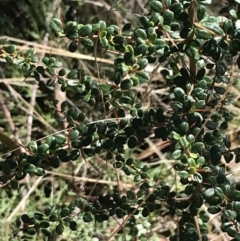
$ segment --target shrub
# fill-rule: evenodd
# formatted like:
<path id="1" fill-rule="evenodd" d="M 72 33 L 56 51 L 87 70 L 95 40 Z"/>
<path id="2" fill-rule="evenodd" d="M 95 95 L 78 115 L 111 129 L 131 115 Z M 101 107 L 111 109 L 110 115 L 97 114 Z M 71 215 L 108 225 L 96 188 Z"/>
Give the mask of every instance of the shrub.
<path id="1" fill-rule="evenodd" d="M 92 24 L 83 24 L 72 21 L 63 24 L 59 19 L 53 18 L 49 24 L 59 37 L 69 39 L 69 52 L 76 52 L 81 44 L 90 53 L 101 47 L 105 52 L 110 51 L 115 55 L 114 64 L 114 73 L 106 82 L 96 81 L 83 68 L 67 70 L 55 57 L 44 57 L 40 65 L 33 49 L 20 51 L 6 39 L 1 39 L 0 54 L 11 65 L 20 65 L 26 78 L 32 76 L 40 83 L 42 77 L 49 76 L 48 85 L 60 84 L 62 92 L 70 91 L 85 109 L 80 111 L 70 106 L 66 100 L 61 105 L 62 121 L 67 121 L 68 129 L 47 137 L 40 143 L 33 140 L 25 147 L 25 152 L 18 156 L 10 155 L 1 164 L 5 188 L 19 189 L 19 182 L 27 176 L 40 177 L 51 174 L 51 170 L 70 162 L 77 162 L 81 158 L 87 161 L 91 158 L 100 157 L 126 180 L 131 180 L 133 184 L 122 189 L 111 189 L 97 195 L 93 200 L 83 196 L 69 202 L 52 205 L 45 201 L 40 208 L 28 214 L 24 213 L 16 221 L 16 227 L 12 228 L 11 241 L 18 236 L 30 241 L 33 236 L 55 240 L 67 230 L 77 233 L 77 237 L 83 238 L 81 233 L 84 223 L 109 223 L 113 219 L 117 220 L 118 225 L 108 233 L 102 230 L 103 235 L 108 235 L 107 240 L 133 240 L 136 235 L 143 240 L 153 237 L 153 232 L 146 232 L 150 225 L 155 225 L 160 215 L 166 212 L 169 220 L 173 220 L 176 225 L 169 240 L 207 240 L 209 214 L 219 214 L 222 231 L 226 233 L 235 240 L 240 240 L 240 191 L 236 189 L 236 184 L 229 179 L 222 160 L 228 163 L 232 161 L 239 162 L 240 158 L 239 148 L 232 148 L 226 132 L 229 123 L 234 117 L 228 107 L 235 98 L 228 90 L 238 79 L 238 75 L 240 43 L 239 1 L 227 0 L 227 6 L 220 10 L 219 16 L 212 16 L 207 11 L 205 5 L 211 4 L 210 0 L 189 1 L 151 0 L 147 7 L 150 14 L 140 16 L 137 27 L 128 22 L 122 27 L 102 21 Z M 162 140 L 168 148 L 169 158 L 174 160 L 174 164 L 150 166 L 138 160 L 136 151 L 148 137 Z M 166 101 L 170 108 L 152 105 L 144 111 L 143 104 L 144 95 L 138 95 L 139 86 L 146 89 L 145 95 L 151 90 L 154 72 L 164 77 Z M 172 187 L 169 175 L 176 175 L 177 187 Z M 86 118 L 85 110 L 92 111 L 93 115 L 92 121 Z M 48 106 L 54 111 L 56 103 L 48 102 Z M 147 73 L 149 67 L 154 65 L 153 73 Z M 99 113 L 95 118 L 94 111 Z M 157 72 L 161 66 L 161 73 Z"/>

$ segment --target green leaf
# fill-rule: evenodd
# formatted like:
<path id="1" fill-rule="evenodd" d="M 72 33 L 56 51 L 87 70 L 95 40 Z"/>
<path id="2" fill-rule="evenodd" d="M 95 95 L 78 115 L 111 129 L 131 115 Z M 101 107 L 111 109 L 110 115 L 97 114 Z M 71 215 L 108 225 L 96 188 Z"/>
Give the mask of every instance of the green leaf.
<path id="1" fill-rule="evenodd" d="M 133 81 L 130 79 L 126 79 L 122 81 L 120 87 L 122 88 L 120 89 L 126 90 L 130 89 L 133 85 Z"/>
<path id="2" fill-rule="evenodd" d="M 54 31 L 59 32 L 63 32 L 63 28 L 62 23 L 59 19 L 55 18 L 53 18 L 52 20 L 51 18 L 50 25 L 51 27 Z"/>
<path id="3" fill-rule="evenodd" d="M 56 232 L 58 235 L 62 235 L 64 231 L 64 227 L 62 223 L 59 223 L 56 227 Z"/>
<path id="4" fill-rule="evenodd" d="M 13 64 L 14 63 L 14 59 L 11 55 L 7 55 L 9 56 L 6 56 L 5 60 L 6 58 L 6 60 L 9 64 Z"/>
<path id="5" fill-rule="evenodd" d="M 136 197 L 134 192 L 130 190 L 128 190 L 126 194 L 128 199 L 133 200 L 137 199 L 136 198 Z"/>
<path id="6" fill-rule="evenodd" d="M 215 130 L 217 127 L 218 125 L 219 124 L 213 121 L 207 121 L 206 125 L 206 129 L 207 128 L 210 130 Z"/>
<path id="7" fill-rule="evenodd" d="M 233 23 L 231 19 L 227 19 L 223 22 L 223 26 L 222 27 L 225 32 L 228 32 L 231 28 L 232 30 L 233 24 Z"/>
<path id="8" fill-rule="evenodd" d="M 69 227 L 72 231 L 76 231 L 77 229 L 77 223 L 75 221 L 71 221 Z"/>
<path id="9" fill-rule="evenodd" d="M 206 64 L 204 60 L 203 59 L 199 59 L 197 62 L 197 66 L 201 69 L 206 67 Z"/>
<path id="10" fill-rule="evenodd" d="M 179 140 L 181 137 L 177 132 L 173 131 L 172 131 L 169 136 L 170 139 Z"/>
<path id="11" fill-rule="evenodd" d="M 22 214 L 21 219 L 24 223 L 29 223 L 30 221 L 30 217 L 26 214 Z"/>
<path id="12" fill-rule="evenodd" d="M 238 19 L 236 10 L 232 9 L 229 11 L 229 13 L 233 19 L 236 19 L 234 20 Z"/>
<path id="13" fill-rule="evenodd" d="M 94 46 L 94 44 L 92 40 L 88 38 L 83 38 L 85 39 L 81 39 L 81 43 L 84 47 L 89 48 Z"/>
<path id="14" fill-rule="evenodd" d="M 147 67 L 148 63 L 148 59 L 144 58 L 142 59 L 140 59 L 137 63 L 138 67 L 139 65 L 138 70 L 146 69 L 145 68 Z"/>
<path id="15" fill-rule="evenodd" d="M 100 37 L 99 40 L 99 42 L 102 48 L 107 48 L 108 46 L 108 39 L 105 37 Z"/>
<path id="16" fill-rule="evenodd" d="M 203 166 L 205 162 L 205 158 L 201 156 L 202 157 L 200 157 L 196 160 L 196 164 L 200 167 L 202 167 Z"/>
<path id="17" fill-rule="evenodd" d="M 100 28 L 100 24 L 96 23 L 94 24 L 92 24 L 92 31 L 93 33 L 97 32 Z"/>
<path id="18" fill-rule="evenodd" d="M 109 34 L 113 34 L 114 32 L 114 28 L 110 26 L 106 28 L 106 33 Z"/>
<path id="19" fill-rule="evenodd" d="M 2 167 L 2 171 L 4 174 L 5 175 L 9 175 L 11 173 L 11 169 L 9 163 L 5 161 L 4 163 L 3 161 Z"/>
<path id="20" fill-rule="evenodd" d="M 193 167 L 194 169 L 196 167 L 196 163 L 194 159 L 192 158 L 188 158 L 187 163 L 189 167 Z"/>
<path id="21" fill-rule="evenodd" d="M 164 31 L 169 32 L 167 31 L 171 31 L 171 27 L 168 25 L 163 25 L 163 27 L 162 27 Z"/>
<path id="22" fill-rule="evenodd" d="M 141 16 L 139 19 L 141 25 L 145 28 L 149 27 L 148 26 L 149 19 L 145 16 Z"/>
<path id="23" fill-rule="evenodd" d="M 240 51 L 240 40 L 238 39 L 233 39 L 232 42 L 232 48 L 237 51 Z"/>
<path id="24" fill-rule="evenodd" d="M 106 29 L 106 22 L 102 20 L 101 19 L 98 23 L 100 27 L 101 32 L 102 31 Z"/>
<path id="25" fill-rule="evenodd" d="M 48 237 L 50 237 L 52 234 L 50 230 L 48 229 L 41 229 L 41 231 L 43 234 L 44 235 Z"/>
<path id="26" fill-rule="evenodd" d="M 139 28 L 135 30 L 134 33 L 134 34 L 136 38 L 140 38 L 144 40 L 148 39 L 147 38 L 147 36 L 146 31 L 140 28 Z"/>
<path id="27" fill-rule="evenodd" d="M 65 207 L 61 210 L 60 215 L 62 217 L 67 217 L 70 213 L 70 212 L 69 208 Z"/>
<path id="28" fill-rule="evenodd" d="M 12 189 L 14 190 L 18 190 L 19 188 L 19 182 L 16 180 L 11 180 L 10 184 Z"/>
<path id="29" fill-rule="evenodd" d="M 110 86 L 107 84 L 100 84 L 99 87 L 101 91 L 102 89 L 103 93 L 108 93 L 110 90 Z"/>
<path id="30" fill-rule="evenodd" d="M 177 2 L 175 3 L 174 3 L 168 8 L 175 13 L 179 13 L 184 9 L 182 3 Z"/>
<path id="31" fill-rule="evenodd" d="M 45 174 L 45 170 L 42 168 L 38 167 L 36 172 L 35 175 L 40 176 L 46 175 Z"/>
<path id="32" fill-rule="evenodd" d="M 88 213 L 84 213 L 83 217 L 83 221 L 86 222 L 92 222 L 93 221 L 93 217 L 91 213 L 87 212 Z"/>
<path id="33" fill-rule="evenodd" d="M 32 174 L 36 174 L 37 170 L 36 166 L 32 164 L 27 164 L 24 168 L 24 172 L 27 173 Z"/>
<path id="34" fill-rule="evenodd" d="M 144 207 L 146 208 L 143 208 L 142 213 L 143 218 L 144 217 L 148 217 L 149 215 L 149 211 L 148 207 Z"/>
<path id="35" fill-rule="evenodd" d="M 183 133 L 187 133 L 189 130 L 189 124 L 186 122 L 182 122 L 179 127 L 180 129 Z"/>
<path id="36" fill-rule="evenodd" d="M 22 70 L 24 73 L 28 73 L 30 71 L 31 67 L 29 63 L 24 63 L 22 66 Z"/>
<path id="37" fill-rule="evenodd" d="M 137 182 L 141 181 L 141 175 L 137 174 L 134 178 L 134 181 Z"/>
<path id="38" fill-rule="evenodd" d="M 179 142 L 180 145 L 183 149 L 187 149 L 188 148 L 190 143 L 189 143 L 185 137 L 180 137 Z"/>
<path id="39" fill-rule="evenodd" d="M 130 52 L 133 56 L 134 54 L 134 49 L 132 45 L 126 45 L 125 47 L 125 51 L 128 52 Z"/>
<path id="40" fill-rule="evenodd" d="M 135 56 L 145 55 L 146 52 L 148 48 L 146 44 L 140 44 L 135 48 L 134 52 Z"/>
<path id="41" fill-rule="evenodd" d="M 195 34 L 197 38 L 198 38 L 202 39 L 207 40 L 212 38 L 212 35 L 208 32 L 205 30 L 203 30 L 195 28 L 194 31 Z"/>
<path id="42" fill-rule="evenodd" d="M 203 182 L 203 178 L 201 174 L 196 172 L 193 174 L 193 180 L 198 183 L 202 183 Z"/>
<path id="43" fill-rule="evenodd" d="M 233 227 L 228 227 L 225 231 L 230 237 L 234 237 L 238 235 L 239 233 L 239 231 L 235 228 L 237 227 L 231 226 Z"/>
<path id="44" fill-rule="evenodd" d="M 216 214 L 220 212 L 221 210 L 222 209 L 218 206 L 210 206 L 207 211 L 212 214 Z"/>
<path id="45" fill-rule="evenodd" d="M 8 43 L 9 39 L 7 38 L 1 38 L 0 41 L 0 45 L 6 45 L 4 44 Z"/>
<path id="46" fill-rule="evenodd" d="M 5 51 L 9 54 L 13 54 L 16 50 L 16 45 L 11 44 L 9 45 L 5 48 Z"/>
<path id="47" fill-rule="evenodd" d="M 64 76 L 66 73 L 66 69 L 65 68 L 61 68 L 63 69 L 59 70 L 58 75 L 60 76 Z"/>
<path id="48" fill-rule="evenodd" d="M 44 212 L 46 216 L 49 216 L 51 213 L 53 209 L 54 211 L 54 207 L 48 206 L 48 205 L 44 207 Z"/>
<path id="49" fill-rule="evenodd" d="M 225 63 L 223 62 L 219 62 L 221 63 L 217 63 L 216 68 L 216 70 L 219 75 L 224 75 L 227 70 L 227 67 Z"/>
<path id="50" fill-rule="evenodd" d="M 138 145 L 138 141 L 137 137 L 133 136 L 132 136 L 128 139 L 127 143 L 129 148 L 133 149 L 134 148 Z"/>
<path id="51" fill-rule="evenodd" d="M 88 24 L 87 24 L 83 26 L 78 30 L 78 34 L 82 37 L 85 37 L 90 35 L 92 32 L 92 25 Z"/>
<path id="52" fill-rule="evenodd" d="M 191 144 L 195 142 L 195 138 L 194 135 L 190 134 L 188 136 L 187 134 L 187 139 Z"/>
<path id="53" fill-rule="evenodd" d="M 198 153 L 203 151 L 204 149 L 205 151 L 205 147 L 204 143 L 200 142 L 197 142 L 193 144 L 191 150 L 193 152 L 194 152 Z"/>
<path id="54" fill-rule="evenodd" d="M 175 88 L 174 88 L 173 92 L 175 96 L 176 100 L 181 101 L 183 101 L 186 94 L 184 90 L 182 88 L 178 87 L 177 87 Z"/>
<path id="55" fill-rule="evenodd" d="M 70 52 L 72 52 L 73 53 L 74 51 L 75 53 L 78 48 L 78 42 L 74 41 L 70 43 L 68 48 Z"/>
<path id="56" fill-rule="evenodd" d="M 66 136 L 62 134 L 58 134 L 54 135 L 56 142 L 60 145 L 65 143 L 66 141 Z"/>
<path id="57" fill-rule="evenodd" d="M 223 216 L 228 220 L 234 220 L 236 218 L 237 214 L 235 211 L 230 210 L 226 210 L 223 212 Z"/>
<path id="58" fill-rule="evenodd" d="M 204 195 L 206 199 L 210 199 L 214 197 L 215 193 L 215 189 L 213 188 L 209 188 L 204 191 Z"/>
<path id="59" fill-rule="evenodd" d="M 176 160 L 178 160 L 180 157 L 182 153 L 182 151 L 181 150 L 177 150 L 172 153 L 172 158 Z"/>
<path id="60" fill-rule="evenodd" d="M 156 33 L 155 28 L 153 27 L 149 27 L 147 30 L 147 34 L 150 40 L 150 36 L 152 35 L 155 35 Z"/>
<path id="61" fill-rule="evenodd" d="M 150 80 L 150 78 L 148 74 L 144 71 L 139 71 L 141 72 L 138 72 L 134 75 L 132 75 L 138 78 L 140 83 L 148 83 Z"/>
<path id="62" fill-rule="evenodd" d="M 201 21 L 207 14 L 205 6 L 201 5 L 198 9 L 197 11 L 197 15 L 198 21 Z"/>
<path id="63" fill-rule="evenodd" d="M 127 66 L 131 66 L 135 64 L 136 63 L 136 59 L 133 55 L 132 53 L 128 52 L 127 51 L 124 55 L 124 59 L 125 63 Z"/>
<path id="64" fill-rule="evenodd" d="M 123 31 L 127 31 L 131 30 L 131 23 L 127 23 L 123 26 L 122 31 L 125 32 Z"/>
<path id="65" fill-rule="evenodd" d="M 179 171 L 178 173 L 181 178 L 185 179 L 189 177 L 189 173 L 188 172 L 183 170 L 184 171 Z"/>
<path id="66" fill-rule="evenodd" d="M 181 38 L 185 38 L 185 39 L 190 37 L 192 33 L 193 30 L 190 28 L 182 28 L 180 32 L 180 36 Z"/>
<path id="67" fill-rule="evenodd" d="M 80 134 L 78 130 L 74 130 L 70 133 L 70 137 L 71 141 L 78 139 L 79 135 Z"/>
<path id="68" fill-rule="evenodd" d="M 40 227 L 42 228 L 46 228 L 50 227 L 50 222 L 48 221 L 43 221 L 40 223 Z M 44 215 L 42 213 L 38 213 L 37 216 L 38 217 L 34 217 L 39 220 L 43 220 Z"/>
<path id="69" fill-rule="evenodd" d="M 114 44 L 118 44 L 119 45 L 123 44 L 124 40 L 125 40 L 124 36 L 120 35 L 115 35 L 117 36 L 114 36 L 113 40 Z"/>
<path id="70" fill-rule="evenodd" d="M 159 1 L 154 0 L 150 2 L 150 8 L 154 11 L 160 13 L 163 11 L 163 6 L 161 2 Z"/>
<path id="71" fill-rule="evenodd" d="M 90 157 L 94 157 L 95 155 L 95 153 L 93 149 L 89 148 L 84 148 L 83 151 L 86 156 Z"/>
<path id="72" fill-rule="evenodd" d="M 168 9 L 163 13 L 164 23 L 164 25 L 172 24 L 170 23 L 173 21 L 174 17 L 174 13 Z"/>
<path id="73" fill-rule="evenodd" d="M 166 140 L 167 138 L 167 131 L 166 127 L 158 127 L 160 128 L 156 128 L 154 131 L 155 137 L 157 138 L 161 138 L 162 140 Z"/>
<path id="74" fill-rule="evenodd" d="M 159 24 L 160 25 L 162 26 L 164 21 L 164 20 L 160 13 L 156 12 L 155 12 L 150 19 L 148 25 L 148 27 L 153 27 Z"/>
<path id="75" fill-rule="evenodd" d="M 153 43 L 156 47 L 156 49 L 158 49 L 165 48 L 166 44 L 165 40 L 158 38 L 159 39 L 155 39 Z"/>
<path id="76" fill-rule="evenodd" d="M 35 235 L 37 231 L 36 230 L 35 228 L 28 228 L 26 232 L 27 232 L 27 234 L 31 235 Z"/>
<path id="77" fill-rule="evenodd" d="M 59 215 L 57 211 L 53 212 L 49 217 L 49 221 L 53 222 L 58 221 L 59 217 Z"/>
<path id="78" fill-rule="evenodd" d="M 198 154 L 190 152 L 189 155 L 191 158 L 196 159 L 198 156 Z"/>
<path id="79" fill-rule="evenodd" d="M 67 78 L 71 79 L 76 77 L 78 73 L 78 71 L 74 69 L 73 69 L 68 73 Z"/>
<path id="80" fill-rule="evenodd" d="M 53 156 L 55 157 L 51 157 L 49 161 L 50 161 L 50 163 L 53 168 L 57 168 L 61 165 L 61 161 L 58 156 Z"/>
<path id="81" fill-rule="evenodd" d="M 208 21 L 210 22 L 206 21 L 207 22 L 203 21 L 201 22 L 203 26 L 210 30 L 211 30 L 217 34 L 218 35 L 223 36 L 224 33 L 221 27 L 215 22 L 211 21 L 212 22 Z"/>
<path id="82" fill-rule="evenodd" d="M 46 143 L 41 144 L 38 148 L 38 153 L 41 154 L 48 154 L 49 149 L 49 145 Z"/>
<path id="83" fill-rule="evenodd" d="M 28 144 L 28 148 L 31 152 L 36 153 L 38 149 L 38 146 L 36 142 L 34 141 L 30 141 Z"/>
<path id="84" fill-rule="evenodd" d="M 234 202 L 233 203 L 233 208 L 235 212 L 239 213 L 240 211 L 240 201 L 236 201 Z"/>
<path id="85" fill-rule="evenodd" d="M 194 58 L 195 60 L 199 60 L 200 56 L 199 57 L 199 53 L 196 48 L 190 47 L 189 46 L 186 50 L 186 54 L 190 57 Z"/>
<path id="86" fill-rule="evenodd" d="M 120 32 L 119 29 L 118 25 L 112 24 L 108 27 L 115 29 L 114 30 L 114 34 L 118 34 Z"/>
<path id="87" fill-rule="evenodd" d="M 238 232 L 234 234 L 236 235 L 233 237 L 235 237 L 237 241 L 240 241 L 240 233 Z"/>

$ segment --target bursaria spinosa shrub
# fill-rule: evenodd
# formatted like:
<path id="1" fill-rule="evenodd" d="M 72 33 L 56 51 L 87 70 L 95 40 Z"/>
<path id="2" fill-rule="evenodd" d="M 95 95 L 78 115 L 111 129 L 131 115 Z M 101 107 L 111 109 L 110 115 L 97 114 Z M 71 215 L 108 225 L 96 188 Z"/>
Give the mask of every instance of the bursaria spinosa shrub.
<path id="1" fill-rule="evenodd" d="M 68 122 L 68 131 L 46 137 L 41 143 L 33 140 L 25 147 L 25 152 L 18 156 L 10 156 L 3 160 L 1 166 L 7 188 L 18 189 L 21 181 L 27 176 L 43 176 L 67 162 L 76 162 L 83 157 L 85 161 L 98 155 L 114 168 L 132 180 L 132 186 L 123 191 L 111 190 L 92 199 L 77 197 L 67 204 L 50 205 L 43 203 L 41 208 L 30 213 L 23 213 L 16 221 L 16 225 L 12 229 L 12 240 L 23 237 L 28 241 L 37 236 L 42 240 L 46 237 L 52 240 L 66 233 L 76 233 L 80 236 L 85 223 L 105 223 L 110 232 L 105 234 L 107 240 L 135 240 L 131 237 L 137 237 L 141 240 L 151 239 L 154 232 L 151 227 L 155 226 L 163 212 L 175 223 L 175 229 L 171 233 L 170 241 L 207 240 L 212 227 L 208 223 L 210 214 L 218 214 L 221 231 L 226 233 L 235 240 L 240 240 L 240 192 L 229 178 L 223 163 L 240 162 L 240 149 L 231 147 L 232 144 L 225 132 L 229 123 L 234 117 L 229 108 L 235 97 L 228 91 L 238 79 L 240 40 L 239 0 L 227 0 L 217 16 L 210 15 L 207 10 L 207 5 L 211 4 L 211 0 L 151 0 L 146 7 L 149 13 L 138 17 L 138 25 L 134 26 L 130 23 L 120 26 L 101 21 L 89 24 L 83 24 L 72 21 L 64 23 L 59 19 L 53 18 L 49 24 L 59 38 L 65 38 L 69 43 L 69 52 L 75 52 L 84 47 L 91 55 L 95 50 L 103 49 L 102 53 L 111 52 L 114 57 L 114 72 L 105 82 L 97 81 L 90 76 L 84 68 L 67 70 L 55 57 L 44 57 L 39 64 L 34 49 L 20 51 L 6 39 L 0 39 L 0 56 L 11 65 L 19 65 L 26 77 L 32 76 L 40 83 L 43 76 L 49 76 L 48 85 L 52 86 L 58 83 L 64 93 L 70 91 L 79 99 L 77 105 L 81 104 L 93 112 L 99 112 L 97 119 L 93 120 L 89 119 L 85 111 L 78 111 L 65 102 L 61 104 L 62 121 Z M 168 145 L 169 158 L 175 162 L 169 162 L 168 169 L 162 172 L 161 166 L 150 167 L 147 162 L 139 161 L 137 155 L 129 155 L 142 146 L 146 138 L 161 140 Z M 165 77 L 165 103 L 169 104 L 169 108 L 165 108 L 155 103 L 145 109 L 137 87 L 145 88 L 147 93 L 151 93 L 152 73 L 146 70 L 152 66 L 153 72 Z M 174 174 L 179 187 L 174 188 L 168 178 Z M 138 228 L 141 220 L 148 223 L 145 233 Z M 118 220 L 116 229 L 107 226 L 113 220 Z"/>

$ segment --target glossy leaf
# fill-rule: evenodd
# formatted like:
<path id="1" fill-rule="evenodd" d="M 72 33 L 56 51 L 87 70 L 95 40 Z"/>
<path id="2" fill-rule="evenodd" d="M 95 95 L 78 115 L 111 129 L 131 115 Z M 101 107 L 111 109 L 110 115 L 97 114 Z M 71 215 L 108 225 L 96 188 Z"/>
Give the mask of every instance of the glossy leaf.
<path id="1" fill-rule="evenodd" d="M 92 222 L 93 221 L 93 217 L 92 217 L 91 213 L 85 213 L 83 216 L 83 221 L 86 222 Z"/>
<path id="2" fill-rule="evenodd" d="M 157 12 L 161 13 L 163 9 L 163 6 L 161 2 L 154 0 L 152 0 L 150 3 L 150 8 L 156 12 Z"/>
<path id="3" fill-rule="evenodd" d="M 57 18 L 53 18 L 52 20 L 51 18 L 50 25 L 54 31 L 55 30 L 57 32 L 62 32 L 63 30 L 62 22 L 58 19 Z"/>

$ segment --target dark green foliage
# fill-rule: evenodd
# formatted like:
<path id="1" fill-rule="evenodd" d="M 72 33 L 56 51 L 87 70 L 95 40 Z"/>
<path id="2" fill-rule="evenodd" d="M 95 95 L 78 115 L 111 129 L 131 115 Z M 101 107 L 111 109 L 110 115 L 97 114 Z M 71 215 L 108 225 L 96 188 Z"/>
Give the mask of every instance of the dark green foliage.
<path id="1" fill-rule="evenodd" d="M 125 193 L 121 195 L 115 191 L 103 194 L 96 194 L 95 199 L 78 198 L 65 206 L 51 206 L 46 203 L 32 215 L 24 214 L 17 221 L 17 230 L 32 236 L 41 233 L 50 239 L 55 235 L 62 235 L 66 229 L 77 231 L 79 220 L 88 223 L 94 222 L 101 223 L 116 217 L 120 219 L 128 216 L 131 221 L 137 214 L 149 219 L 167 208 L 170 217 L 178 217 L 179 223 L 170 240 L 201 240 L 207 240 L 207 223 L 210 217 L 201 207 L 206 205 L 210 214 L 221 214 L 221 230 L 239 241 L 239 229 L 240 193 L 233 182 L 228 179 L 224 169 L 219 166 L 223 157 L 227 164 L 233 160 L 238 163 L 240 159 L 239 149 L 231 149 L 231 143 L 224 131 L 233 117 L 226 106 L 234 100 L 228 93 L 228 88 L 232 83 L 232 77 L 226 74 L 231 64 L 229 60 L 238 54 L 240 40 L 239 23 L 233 11 L 229 11 L 231 18 L 210 16 L 204 6 L 212 1 L 198 1 L 200 5 L 195 14 L 190 1 L 166 1 L 151 0 L 148 5 L 149 15 L 139 17 L 139 25 L 135 26 L 131 23 L 126 23 L 121 29 L 116 25 L 110 25 L 102 20 L 91 24 L 82 24 L 71 20 L 63 25 L 61 20 L 54 18 L 50 21 L 50 26 L 58 36 L 65 37 L 69 42 L 69 52 L 76 52 L 80 45 L 92 52 L 95 43 L 105 51 L 110 50 L 119 54 L 114 60 L 114 72 L 110 82 L 104 83 L 97 82 L 83 69 L 74 69 L 68 70 L 54 57 L 44 57 L 41 64 L 36 64 L 38 60 L 33 49 L 22 52 L 4 38 L 0 40 L 0 56 L 10 64 L 20 65 L 25 77 L 34 77 L 39 83 L 46 74 L 50 77 L 47 85 L 59 84 L 63 92 L 69 92 L 77 97 L 78 101 L 91 108 L 97 107 L 107 113 L 114 113 L 116 118 L 95 121 L 85 120 L 87 115 L 82 111 L 70 106 L 65 102 L 61 103 L 62 121 L 68 121 L 68 131 L 49 136 L 40 143 L 33 140 L 29 142 L 24 153 L 17 157 L 10 156 L 2 161 L 1 168 L 4 178 L 10 181 L 11 188 L 18 191 L 20 181 L 26 177 L 43 176 L 50 170 L 72 162 L 77 163 L 79 158 L 90 159 L 101 155 L 105 161 L 124 175 L 132 178 L 132 189 L 128 187 Z M 149 166 L 133 157 L 129 157 L 127 152 L 135 151 L 144 143 L 144 139 L 150 137 L 161 140 L 170 147 L 171 157 L 175 162 L 172 167 L 176 172 L 182 186 L 181 191 L 173 191 L 163 175 L 159 180 L 151 175 Z M 170 109 L 154 106 L 144 111 L 135 87 L 151 85 L 152 77 L 145 69 L 157 60 L 161 63 L 167 62 L 167 69 L 162 71 L 169 93 L 166 97 L 170 104 Z M 230 1 L 226 12 L 235 6 L 239 1 Z M 197 17 L 198 23 L 191 20 L 188 11 Z M 214 75 L 207 74 L 207 69 L 214 70 Z M 188 58 L 191 65 L 182 64 Z M 133 224 L 129 221 L 123 224 L 129 227 Z M 102 107 L 98 104 L 101 99 Z M 26 228 L 20 229 L 21 224 Z"/>

